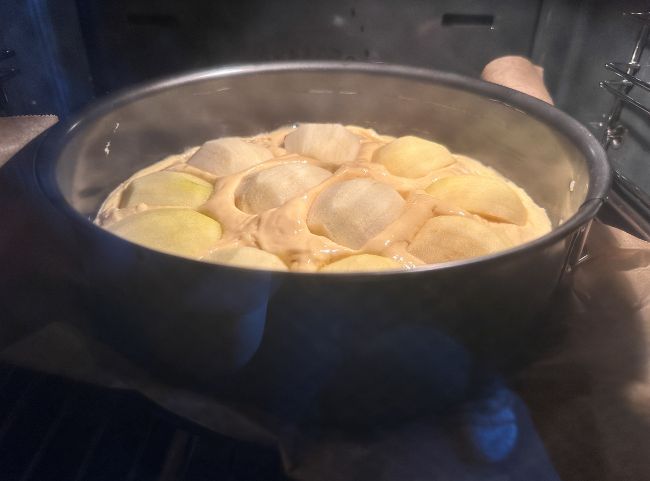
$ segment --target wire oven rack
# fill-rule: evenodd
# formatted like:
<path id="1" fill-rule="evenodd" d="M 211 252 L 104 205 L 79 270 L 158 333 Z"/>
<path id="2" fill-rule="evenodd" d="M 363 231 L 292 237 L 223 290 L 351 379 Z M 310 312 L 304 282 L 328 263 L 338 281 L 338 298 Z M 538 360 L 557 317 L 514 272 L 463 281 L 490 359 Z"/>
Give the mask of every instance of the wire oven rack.
<path id="1" fill-rule="evenodd" d="M 650 32 L 650 11 L 626 13 L 625 15 L 637 21 L 641 24 L 629 62 L 607 62 L 604 68 L 618 76 L 617 80 L 607 80 L 600 82 L 600 86 L 615 97 L 615 101 L 605 119 L 601 141 L 606 150 L 619 148 L 623 141 L 626 130 L 620 119 L 624 108 L 631 108 L 650 120 L 650 105 L 645 104 L 631 95 L 639 91 L 650 92 L 650 83 L 640 79 L 637 75 L 641 67 L 641 58 L 647 46 Z M 608 200 L 611 206 L 630 223 L 634 224 L 639 234 L 650 241 L 650 196 L 626 176 L 617 166 L 613 166 L 615 182 L 613 190 Z M 625 208 L 625 202 L 632 205 L 633 209 Z"/>
<path id="2" fill-rule="evenodd" d="M 616 74 L 622 80 L 609 80 L 600 82 L 600 86 L 613 95 L 616 99 L 615 103 L 607 116 L 604 134 L 602 140 L 603 145 L 607 148 L 611 146 L 615 148 L 621 143 L 625 129 L 620 123 L 620 117 L 624 106 L 628 105 L 638 110 L 650 118 L 650 108 L 630 96 L 630 92 L 635 86 L 650 92 L 650 83 L 644 81 L 635 76 L 640 68 L 640 60 L 647 43 L 650 30 L 650 12 L 638 12 L 625 14 L 643 22 L 630 59 L 627 63 L 609 62 L 604 65 L 606 69 Z"/>
<path id="3" fill-rule="evenodd" d="M 287 481 L 280 455 L 274 447 L 238 440 L 210 431 L 164 410 L 135 392 L 89 385 L 0 363 L 0 480 L 5 481 L 247 481 Z"/>
<path id="4" fill-rule="evenodd" d="M 0 68 L 0 115 L 7 114 L 8 106 L 8 100 L 5 92 L 2 85 L 4 81 L 5 82 L 15 76 L 18 72 L 17 68 L 9 66 L 11 67 L 4 67 Z M 15 54 L 13 50 L 5 49 L 0 48 L 0 62 L 12 58 Z"/>

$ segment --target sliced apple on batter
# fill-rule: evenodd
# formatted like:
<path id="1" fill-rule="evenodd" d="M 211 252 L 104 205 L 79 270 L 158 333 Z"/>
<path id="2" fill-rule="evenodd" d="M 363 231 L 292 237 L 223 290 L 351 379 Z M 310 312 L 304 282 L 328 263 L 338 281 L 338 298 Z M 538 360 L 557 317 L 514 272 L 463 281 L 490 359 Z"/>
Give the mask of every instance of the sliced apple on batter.
<path id="1" fill-rule="evenodd" d="M 287 151 L 316 159 L 327 164 L 338 165 L 355 160 L 361 145 L 360 138 L 340 124 L 320 124 L 306 123 L 299 126 L 285 137 L 284 146 Z"/>
<path id="2" fill-rule="evenodd" d="M 214 187 L 208 182 L 195 176 L 186 173 L 169 171 L 160 171 L 137 178 L 131 181 L 122 194 L 120 208 L 134 207 L 140 204 L 146 204 L 152 206 L 171 206 L 195 208 L 204 203 L 210 196 Z"/>
<path id="3" fill-rule="evenodd" d="M 480 256 L 503 250 L 509 247 L 508 243 L 494 231 L 479 221 L 471 218 L 459 216 L 438 216 L 427 221 L 414 237 L 407 250 L 412 254 L 427 263 L 438 263 Z"/>
<path id="4" fill-rule="evenodd" d="M 108 230 L 125 239 L 152 249 L 190 258 L 198 258 L 206 254 L 222 236 L 221 224 L 211 218 L 190 209 L 174 208 L 164 208 L 144 211 L 133 214 L 115 223 L 108 226 Z"/>
<path id="5" fill-rule="evenodd" d="M 363 272 L 374 271 L 395 270 L 402 269 L 402 265 L 393 259 L 377 255 L 369 254 L 354 255 L 338 260 L 327 265 L 319 270 L 323 272 Z"/>
<path id="6" fill-rule="evenodd" d="M 282 205 L 289 200 L 302 194 L 331 176 L 330 172 L 322 168 L 305 163 L 292 163 L 269 168 L 250 175 L 243 181 L 236 193 L 236 206 L 245 212 L 252 214 L 257 214 Z"/>
<path id="7" fill-rule="evenodd" d="M 193 156 L 188 160 L 188 164 L 197 168 L 213 174 L 217 176 L 227 176 L 247 169 L 270 159 L 274 156 L 269 149 L 243 140 L 237 137 L 227 137 L 205 142 Z"/>
<path id="8" fill-rule="evenodd" d="M 405 136 L 396 139 L 376 150 L 373 156 L 373 161 L 383 165 L 393 175 L 410 178 L 417 178 L 425 176 L 435 170 L 451 165 L 455 160 L 449 150 L 443 145 L 414 136 Z"/>
<path id="9" fill-rule="evenodd" d="M 406 203 L 399 194 L 391 186 L 366 178 L 360 178 L 340 182 L 328 187 L 316 199 L 310 209 L 307 221 L 309 229 L 314 233 L 325 236 L 342 245 L 355 249 L 359 249 L 371 238 L 378 234 L 399 217 Z"/>
<path id="10" fill-rule="evenodd" d="M 274 270 L 287 271 L 288 269 L 285 263 L 277 256 L 263 250 L 252 247 L 245 246 L 243 247 L 228 247 L 216 250 L 203 258 L 203 260 L 216 263 L 249 268 L 268 270 Z"/>
<path id="11" fill-rule="evenodd" d="M 527 218 L 527 211 L 520 198 L 513 189 L 508 186 L 506 182 L 496 178 L 473 175 L 458 175 L 439 179 L 425 189 L 427 193 L 451 205 L 481 216 L 489 220 L 504 222 L 520 225 L 525 225 Z"/>

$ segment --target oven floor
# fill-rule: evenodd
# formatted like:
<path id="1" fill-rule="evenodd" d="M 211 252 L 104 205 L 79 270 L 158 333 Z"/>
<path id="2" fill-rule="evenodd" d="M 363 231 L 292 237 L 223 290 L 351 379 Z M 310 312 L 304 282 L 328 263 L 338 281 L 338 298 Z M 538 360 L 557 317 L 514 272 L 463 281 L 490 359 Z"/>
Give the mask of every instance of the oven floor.
<path id="1" fill-rule="evenodd" d="M 285 480 L 279 456 L 274 449 L 232 439 L 209 432 L 176 417 L 135 393 L 101 388 L 0 364 L 0 478 L 4 481 L 101 481 L 196 481 L 209 480 L 232 481 L 274 481 Z"/>

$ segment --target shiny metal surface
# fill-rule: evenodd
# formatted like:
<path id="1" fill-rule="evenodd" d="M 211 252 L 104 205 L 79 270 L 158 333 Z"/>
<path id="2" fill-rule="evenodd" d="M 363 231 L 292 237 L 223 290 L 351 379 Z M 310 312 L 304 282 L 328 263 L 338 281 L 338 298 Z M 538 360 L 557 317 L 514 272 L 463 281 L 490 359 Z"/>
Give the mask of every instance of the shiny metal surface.
<path id="1" fill-rule="evenodd" d="M 568 2 L 561 0 L 544 0 L 532 56 L 535 63 L 543 66 L 545 70 L 545 79 L 556 105 L 584 124 L 600 139 L 606 140 L 607 119 L 619 101 L 600 86 L 600 81 L 621 81 L 602 67 L 610 62 L 618 62 L 621 69 L 635 68 L 628 62 L 638 56 L 638 67 L 633 76 L 643 81 L 649 81 L 648 57 L 650 52 L 647 48 L 643 49 L 645 41 L 641 30 L 646 16 L 627 13 L 648 11 L 648 2 L 633 0 L 610 2 L 599 0 L 587 0 L 579 2 Z M 613 168 L 632 181 L 641 191 L 650 192 L 650 171 L 647 167 L 648 135 L 649 120 L 647 115 L 632 106 L 621 109 L 619 125 L 612 125 L 612 147 L 607 153 Z M 635 86 L 629 96 L 647 106 L 646 95 Z"/>
<path id="2" fill-rule="evenodd" d="M 77 246 L 79 269 L 87 285 L 88 301 L 97 314 L 87 328 L 149 369 L 185 384 L 228 392 L 262 404 L 267 394 L 290 386 L 292 406 L 308 404 L 313 390 L 329 392 L 330 405 L 322 408 L 336 417 L 336 407 L 357 384 L 360 366 L 372 365 L 379 377 L 390 372 L 395 343 L 408 351 L 408 338 L 427 339 L 430 369 L 444 369 L 466 369 L 466 362 L 502 369 L 515 367 L 532 354 L 554 323 L 539 316 L 552 301 L 577 231 L 595 215 L 609 189 L 610 173 L 606 157 L 597 140 L 579 123 L 545 103 L 506 88 L 451 74 L 407 67 L 328 62 L 297 62 L 227 67 L 167 79 L 111 97 L 50 132 L 35 159 L 36 177 L 54 207 L 50 228 Z M 383 133 L 420 135 L 446 144 L 453 151 L 478 158 L 518 183 L 548 212 L 555 230 L 542 238 L 506 252 L 480 258 L 426 267 L 407 273 L 329 274 L 278 273 L 217 266 L 166 255 L 126 242 L 93 225 L 90 220 L 105 195 L 131 173 L 167 155 L 222 135 L 249 135 L 297 121 L 342 122 L 371 127 Z M 443 406 L 457 395 L 433 389 L 426 396 L 403 394 L 414 403 L 425 402 L 432 408 Z M 368 399 L 358 405 L 358 413 L 366 411 Z"/>
<path id="3" fill-rule="evenodd" d="M 617 101 L 612 108 L 606 118 L 603 143 L 607 149 L 611 144 L 615 147 L 619 147 L 622 140 L 622 126 L 620 123 L 620 119 L 623 107 L 627 104 L 635 108 L 646 115 L 650 116 L 650 110 L 641 103 L 631 97 L 629 93 L 635 85 L 648 91 L 648 83 L 634 76 L 638 73 L 641 66 L 640 61 L 645 48 L 650 30 L 650 24 L 644 23 L 641 28 L 625 72 L 611 62 L 605 63 L 605 68 L 613 72 L 624 80 L 616 86 L 617 82 L 607 81 L 600 82 L 600 86 L 616 97 Z M 637 14 L 642 20 L 644 19 Z"/>

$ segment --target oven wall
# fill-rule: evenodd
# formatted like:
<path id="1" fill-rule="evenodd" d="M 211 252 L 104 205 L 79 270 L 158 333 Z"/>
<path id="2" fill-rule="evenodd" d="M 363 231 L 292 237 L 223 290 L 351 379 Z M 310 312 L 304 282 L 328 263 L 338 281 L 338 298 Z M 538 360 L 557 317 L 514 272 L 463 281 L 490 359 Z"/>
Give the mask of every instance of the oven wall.
<path id="1" fill-rule="evenodd" d="M 284 0 L 214 1 L 192 0 L 6 0 L 0 3 L 0 47 L 15 49 L 15 58 L 0 62 L 0 68 L 17 67 L 18 75 L 1 83 L 9 101 L 3 114 L 55 113 L 65 118 L 96 97 L 135 83 L 181 71 L 231 63 L 291 59 L 330 59 L 396 63 L 441 69 L 478 77 L 484 64 L 498 56 L 512 54 L 531 56 L 546 71 L 546 81 L 558 105 L 589 127 L 597 135 L 602 135 L 602 122 L 614 99 L 599 87 L 599 81 L 612 77 L 603 68 L 604 62 L 628 60 L 640 25 L 622 13 L 649 9 L 648 0 L 400 0 L 333 0 L 325 1 Z M 650 125 L 647 119 L 626 108 L 622 118 L 628 128 L 622 146 L 609 153 L 622 172 L 650 192 L 650 167 L 646 158 L 650 149 Z M 640 76 L 649 81 L 648 54 L 644 55 Z"/>
<path id="2" fill-rule="evenodd" d="M 90 72 L 87 61 L 88 56 L 84 45 L 74 0 L 0 0 L 0 50 L 11 49 L 15 55 L 3 60 L 0 54 L 0 115 L 55 114 L 64 117 L 84 106 L 94 95 Z M 13 76 L 7 75 L 11 68 L 18 72 Z"/>
<path id="3" fill-rule="evenodd" d="M 507 54 L 529 55 L 532 50 L 541 0 L 500 0 L 488 2 L 472 0 L 403 1 L 349 0 L 329 0 L 325 2 L 306 2 L 302 0 L 270 1 L 266 0 L 232 1 L 117 0 L 110 2 L 79 0 L 77 4 L 97 92 L 101 94 L 141 80 L 182 70 L 232 63 L 292 59 L 328 59 L 399 63 L 450 70 L 470 75 L 479 75 L 483 65 L 496 56 Z"/>
<path id="4" fill-rule="evenodd" d="M 568 112 L 589 128 L 595 135 L 602 137 L 604 129 L 603 123 L 615 101 L 613 97 L 599 86 L 600 81 L 618 79 L 615 75 L 605 70 L 604 65 L 608 62 L 627 63 L 630 58 L 642 25 L 640 21 L 624 14 L 628 12 L 646 12 L 650 10 L 650 3 L 646 0 L 596 0 L 573 2 L 562 0 L 546 0 L 541 11 L 532 55 L 534 60 L 545 67 L 546 81 L 559 107 Z M 621 144 L 610 148 L 608 154 L 615 168 L 641 188 L 646 194 L 650 194 L 650 119 L 631 108 L 625 108 L 620 120 L 626 128 Z M 636 76 L 650 83 L 650 48 L 646 47 L 640 62 L 641 68 Z M 650 108 L 650 95 L 635 87 L 630 94 Z"/>

